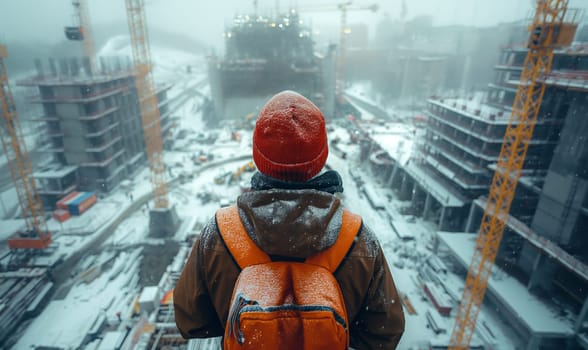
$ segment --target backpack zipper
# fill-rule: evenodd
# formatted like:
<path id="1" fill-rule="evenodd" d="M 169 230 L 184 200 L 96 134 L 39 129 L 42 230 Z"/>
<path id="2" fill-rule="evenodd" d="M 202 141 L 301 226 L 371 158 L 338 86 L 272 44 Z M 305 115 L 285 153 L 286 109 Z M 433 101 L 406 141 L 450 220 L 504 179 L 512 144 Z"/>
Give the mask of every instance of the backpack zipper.
<path id="1" fill-rule="evenodd" d="M 234 336 L 238 342 L 241 346 L 244 342 L 244 337 L 242 331 L 240 327 L 240 316 L 244 309 L 248 306 L 254 306 L 258 305 L 258 302 L 246 298 L 240 293 L 236 295 L 235 301 L 231 307 L 229 311 L 229 326 L 228 335 L 229 337 Z"/>
<path id="2" fill-rule="evenodd" d="M 343 327 L 346 332 L 347 330 L 347 325 L 343 317 L 338 314 L 333 308 L 325 306 L 315 305 L 302 305 L 288 304 L 277 306 L 264 307 L 260 306 L 258 302 L 247 299 L 242 294 L 238 294 L 235 301 L 232 306 L 229 313 L 229 323 L 230 325 L 228 335 L 235 337 L 239 344 L 243 344 L 245 340 L 240 325 L 240 317 L 243 312 L 264 312 L 287 311 L 328 311 L 332 313 L 335 321 Z"/>

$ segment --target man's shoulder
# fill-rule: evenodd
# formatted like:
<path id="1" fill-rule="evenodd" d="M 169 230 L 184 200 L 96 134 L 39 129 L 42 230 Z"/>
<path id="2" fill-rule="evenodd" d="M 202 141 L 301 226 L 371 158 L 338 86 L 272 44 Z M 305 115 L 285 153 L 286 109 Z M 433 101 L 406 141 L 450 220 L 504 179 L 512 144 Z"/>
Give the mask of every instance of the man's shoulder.
<path id="1" fill-rule="evenodd" d="M 204 226 L 199 237 L 200 244 L 200 248 L 202 252 L 206 253 L 206 250 L 226 251 L 224 243 L 219 232 L 218 226 L 216 222 L 216 218 L 213 216 Z"/>
<path id="2" fill-rule="evenodd" d="M 363 222 L 357 236 L 354 246 L 352 250 L 349 254 L 349 256 L 355 257 L 376 258 L 380 251 L 380 244 L 376 236 L 372 230 Z"/>

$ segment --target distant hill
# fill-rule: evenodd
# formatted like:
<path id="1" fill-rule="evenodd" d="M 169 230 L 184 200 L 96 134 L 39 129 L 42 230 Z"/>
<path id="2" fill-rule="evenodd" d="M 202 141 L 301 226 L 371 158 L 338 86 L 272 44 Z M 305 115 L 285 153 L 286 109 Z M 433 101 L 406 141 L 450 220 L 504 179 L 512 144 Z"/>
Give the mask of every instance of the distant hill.
<path id="1" fill-rule="evenodd" d="M 43 42 L 35 42 L 9 41 L 5 43 L 9 52 L 9 56 L 6 60 L 7 69 L 11 76 L 22 74 L 34 70 L 34 60 L 38 58 L 44 61 L 51 57 L 66 57 L 81 56 L 82 52 L 81 43 L 68 41 L 64 38 L 63 40 L 55 44 L 50 44 Z M 183 34 L 174 33 L 158 28 L 150 28 L 150 39 L 152 45 L 161 47 L 170 48 L 196 54 L 204 54 L 209 50 L 209 46 L 195 39 Z M 94 38 L 97 51 L 111 38 L 118 35 L 128 35 L 128 27 L 126 21 L 119 21 L 110 23 L 93 26 Z"/>

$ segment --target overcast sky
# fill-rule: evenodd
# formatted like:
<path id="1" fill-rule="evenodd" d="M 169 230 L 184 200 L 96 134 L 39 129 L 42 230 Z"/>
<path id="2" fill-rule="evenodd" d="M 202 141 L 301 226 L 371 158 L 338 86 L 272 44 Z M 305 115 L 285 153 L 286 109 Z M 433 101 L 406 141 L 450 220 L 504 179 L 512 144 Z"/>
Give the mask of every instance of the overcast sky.
<path id="1" fill-rule="evenodd" d="M 253 12 L 253 1 L 221 0 L 214 1 L 194 0 L 147 0 L 148 25 L 164 28 L 172 32 L 178 32 L 214 45 L 222 42 L 221 35 L 225 25 L 236 12 Z M 55 42 L 63 39 L 63 27 L 73 23 L 71 0 L 0 0 L 0 41 L 8 41 L 17 40 Z M 485 26 L 521 19 L 530 14 L 533 8 L 534 0 L 405 0 L 407 5 L 407 19 L 420 15 L 432 15 L 435 25 L 458 24 Z M 107 24 L 113 21 L 126 21 L 125 0 L 88 0 L 93 24 Z M 349 24 L 360 22 L 375 23 L 387 13 L 393 18 L 398 18 L 401 11 L 401 0 L 380 1 L 380 11 L 375 14 L 363 11 L 348 12 Z M 278 3 L 281 9 L 295 5 L 300 9 L 309 8 L 322 4 L 330 5 L 342 2 L 342 0 L 330 0 L 268 1 L 258 0 L 260 12 L 270 13 Z M 337 11 L 331 12 L 307 12 L 302 14 L 302 19 L 311 20 L 315 26 L 322 24 L 337 26 L 340 17 Z M 588 0 L 570 0 L 570 7 L 588 7 Z M 353 4 L 364 5 L 375 3 L 369 0 L 357 1 Z"/>

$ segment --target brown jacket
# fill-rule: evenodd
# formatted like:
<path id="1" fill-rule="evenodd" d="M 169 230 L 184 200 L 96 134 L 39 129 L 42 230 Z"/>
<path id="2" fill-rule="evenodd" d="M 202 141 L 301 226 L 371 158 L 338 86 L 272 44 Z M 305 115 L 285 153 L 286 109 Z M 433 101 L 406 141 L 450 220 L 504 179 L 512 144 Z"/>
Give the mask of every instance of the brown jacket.
<path id="1" fill-rule="evenodd" d="M 248 233 L 258 246 L 275 260 L 302 260 L 331 246 L 337 238 L 341 221 L 341 204 L 339 199 L 330 194 L 313 190 L 265 190 L 243 194 L 237 200 L 240 217 Z M 343 294 L 350 323 L 351 347 L 358 349 L 394 349 L 398 343 L 404 330 L 404 316 L 396 288 L 382 250 L 374 234 L 363 223 L 354 245 L 335 273 Z M 233 288 L 240 270 L 228 252 L 220 235 L 214 218 L 205 227 L 195 243 L 190 256 L 174 290 L 175 322 L 184 338 L 203 338 L 223 335 Z"/>

